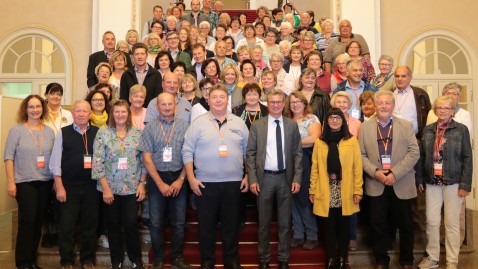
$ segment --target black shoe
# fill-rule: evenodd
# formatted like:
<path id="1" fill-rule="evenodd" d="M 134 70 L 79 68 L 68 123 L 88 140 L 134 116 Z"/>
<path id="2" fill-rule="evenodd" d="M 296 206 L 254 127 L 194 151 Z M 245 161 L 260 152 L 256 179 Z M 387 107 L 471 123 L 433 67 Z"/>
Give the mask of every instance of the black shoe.
<path id="1" fill-rule="evenodd" d="M 32 269 L 41 269 L 43 268 L 39 266 L 35 263 L 32 263 L 30 267 Z"/>
<path id="2" fill-rule="evenodd" d="M 136 262 L 138 263 L 133 262 L 132 265 L 132 269 L 144 269 L 144 267 L 142 263 L 140 262 Z"/>
<path id="3" fill-rule="evenodd" d="M 171 263 L 171 269 L 192 269 L 193 267 L 185 261 L 183 257 L 181 256 L 179 256 L 175 258 L 174 259 Z"/>
<path id="4" fill-rule="evenodd" d="M 307 250 L 311 250 L 315 249 L 318 245 L 318 241 L 316 240 L 311 240 L 307 239 L 302 246 L 302 249 Z"/>
<path id="5" fill-rule="evenodd" d="M 267 263 L 260 263 L 259 265 L 259 269 L 268 269 L 269 268 L 269 264 Z"/>
<path id="6" fill-rule="evenodd" d="M 122 263 L 113 263 L 111 267 L 111 269 L 122 269 Z"/>
<path id="7" fill-rule="evenodd" d="M 200 269 L 214 269 L 214 265 L 213 263 L 209 263 L 205 262 L 207 263 L 201 263 Z"/>
<path id="8" fill-rule="evenodd" d="M 164 267 L 164 262 L 162 261 L 155 261 L 152 266 L 151 269 L 163 269 Z"/>
<path id="9" fill-rule="evenodd" d="M 302 237 L 301 239 L 297 238 L 292 238 L 290 242 L 290 248 L 294 248 L 302 246 L 304 244 L 304 240 Z"/>
<path id="10" fill-rule="evenodd" d="M 278 267 L 280 269 L 289 269 L 289 265 L 288 262 L 280 261 L 279 260 Z"/>

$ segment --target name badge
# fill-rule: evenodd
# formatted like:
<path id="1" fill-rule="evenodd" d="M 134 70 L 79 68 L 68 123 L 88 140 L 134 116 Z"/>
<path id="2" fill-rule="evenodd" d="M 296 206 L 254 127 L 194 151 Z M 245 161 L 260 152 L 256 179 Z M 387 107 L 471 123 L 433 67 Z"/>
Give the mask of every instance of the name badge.
<path id="1" fill-rule="evenodd" d="M 387 170 L 392 168 L 391 165 L 391 156 L 389 155 L 381 155 L 382 169 Z"/>
<path id="2" fill-rule="evenodd" d="M 435 162 L 434 165 L 434 175 L 437 176 L 443 176 L 443 165 L 444 164 Z"/>
<path id="3" fill-rule="evenodd" d="M 37 156 L 37 168 L 43 169 L 44 167 L 45 169 L 45 160 L 44 155 L 41 155 Z"/>
<path id="4" fill-rule="evenodd" d="M 127 161 L 127 157 L 120 157 L 118 163 L 118 170 L 126 170 L 128 168 Z"/>
<path id="5" fill-rule="evenodd" d="M 355 108 L 351 110 L 351 113 L 352 111 L 351 116 L 356 119 L 360 119 L 360 115 L 361 111 L 358 109 Z"/>
<path id="6" fill-rule="evenodd" d="M 92 156 L 89 154 L 85 154 L 83 155 L 84 163 L 84 169 L 91 169 L 92 167 Z"/>
<path id="7" fill-rule="evenodd" d="M 220 145 L 218 148 L 220 158 L 221 157 L 227 157 L 228 155 L 227 146 L 225 145 Z"/>
<path id="8" fill-rule="evenodd" d="M 163 149 L 163 162 L 172 162 L 172 147 L 166 147 L 164 148 Z"/>

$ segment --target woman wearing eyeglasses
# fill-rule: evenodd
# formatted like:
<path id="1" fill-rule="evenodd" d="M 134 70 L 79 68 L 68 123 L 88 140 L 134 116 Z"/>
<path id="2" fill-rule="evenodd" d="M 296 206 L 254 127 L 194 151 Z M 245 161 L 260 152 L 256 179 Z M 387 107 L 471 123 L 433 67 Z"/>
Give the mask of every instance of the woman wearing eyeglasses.
<path id="1" fill-rule="evenodd" d="M 298 125 L 301 137 L 303 157 L 302 158 L 302 179 L 300 191 L 293 196 L 292 213 L 292 222 L 293 238 L 290 245 L 292 247 L 301 247 L 305 250 L 310 250 L 315 249 L 318 245 L 318 232 L 316 219 L 312 212 L 312 206 L 308 198 L 310 182 L 310 176 L 312 161 L 312 149 L 316 140 L 320 137 L 321 131 L 321 125 L 319 119 L 314 115 L 306 98 L 300 91 L 292 91 L 287 99 L 286 104 L 285 115 L 295 121 Z"/>
<path id="2" fill-rule="evenodd" d="M 94 90 L 89 93 L 85 99 L 90 105 L 93 113 L 91 113 L 90 122 L 93 126 L 101 127 L 106 126 L 108 118 L 107 107 L 107 99 L 108 101 L 107 95 L 103 92 L 99 90 Z"/>
<path id="3" fill-rule="evenodd" d="M 438 267 L 440 252 L 440 241 L 439 243 L 442 206 L 444 210 L 445 242 L 447 269 L 453 269 L 457 267 L 461 243 L 460 238 L 460 214 L 464 200 L 471 190 L 473 169 L 472 151 L 469 132 L 467 127 L 453 119 L 456 107 L 455 100 L 449 96 L 439 96 L 434 103 L 433 110 L 437 118 L 437 122 L 426 126 L 423 131 L 421 142 L 420 158 L 416 175 L 419 191 L 425 192 L 426 200 L 426 226 L 427 242 L 426 251 L 428 255 L 417 267 L 422 268 L 433 268 Z"/>
<path id="4" fill-rule="evenodd" d="M 377 76 L 370 82 L 372 86 L 376 87 L 379 90 L 389 90 L 393 91 L 393 90 L 395 86 L 395 82 L 393 68 L 393 64 L 394 62 L 392 57 L 387 55 L 381 55 L 378 61 L 379 71 L 380 69 L 380 74 Z"/>
<path id="5" fill-rule="evenodd" d="M 359 211 L 359 203 L 363 196 L 362 159 L 359 143 L 356 138 L 349 132 L 344 114 L 339 108 L 331 108 L 326 114 L 322 136 L 315 143 L 312 158 L 311 178 L 309 192 L 309 198 L 313 206 L 313 213 L 319 216 L 319 220 L 324 226 L 323 232 L 328 260 L 327 269 L 337 268 L 346 269 L 346 258 L 349 242 L 350 215 Z"/>

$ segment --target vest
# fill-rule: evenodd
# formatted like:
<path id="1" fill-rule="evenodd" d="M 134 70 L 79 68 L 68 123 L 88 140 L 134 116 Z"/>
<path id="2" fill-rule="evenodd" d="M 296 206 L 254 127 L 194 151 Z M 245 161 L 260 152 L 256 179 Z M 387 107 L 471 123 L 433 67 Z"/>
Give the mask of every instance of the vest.
<path id="1" fill-rule="evenodd" d="M 82 135 L 73 129 L 73 124 L 61 129 L 63 141 L 62 148 L 63 148 L 62 153 L 61 167 L 62 171 L 62 180 L 64 184 L 97 183 L 91 179 L 91 169 L 84 169 L 84 154 L 86 154 L 85 146 Z M 88 154 L 92 156 L 93 154 L 93 144 L 98 128 L 90 125 L 88 130 L 86 131 Z"/>

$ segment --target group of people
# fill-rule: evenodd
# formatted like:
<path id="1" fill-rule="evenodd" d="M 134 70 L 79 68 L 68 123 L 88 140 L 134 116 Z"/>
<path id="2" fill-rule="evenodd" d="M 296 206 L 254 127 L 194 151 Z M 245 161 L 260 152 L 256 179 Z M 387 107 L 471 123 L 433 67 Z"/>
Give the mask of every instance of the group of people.
<path id="1" fill-rule="evenodd" d="M 442 204 L 445 213 L 447 269 L 457 268 L 459 251 L 463 236 L 464 197 L 471 191 L 472 166 L 471 142 L 472 128 L 470 113 L 459 106 L 462 87 L 456 83 L 447 84 L 432 107 L 427 91 L 410 85 L 413 71 L 407 66 L 394 67 L 393 57 L 382 55 L 378 62 L 380 73 L 375 73 L 366 41 L 361 35 L 353 33 L 349 20 L 341 20 L 337 34 L 331 19 L 316 24 L 312 10 L 294 15 L 295 6 L 290 2 L 281 9 L 258 8 L 256 23 L 248 24 L 242 16 L 232 18 L 221 12 L 222 2 L 191 0 L 191 13 L 185 14 L 182 3 L 170 7 L 166 19 L 160 6 L 153 7 L 153 19 L 145 23 L 141 38 L 136 30 L 128 30 L 125 40 L 117 42 L 113 32 L 103 33 L 104 50 L 93 53 L 89 59 L 87 79 L 88 95 L 73 104 L 71 113 L 61 108 L 62 86 L 57 83 L 48 84 L 44 98 L 33 94 L 23 100 L 18 113 L 18 124 L 11 129 L 6 144 L 4 157 L 8 181 L 8 195 L 17 199 L 19 215 L 15 265 L 21 269 L 40 268 L 36 262 L 45 214 L 53 192 L 58 204 L 59 248 L 62 268 L 73 268 L 76 225 L 81 225 L 80 261 L 83 268 L 94 268 L 97 237 L 107 235 L 112 268 L 123 268 L 125 243 L 128 257 L 134 268 L 143 268 L 137 220 L 141 205 L 149 226 L 154 257 L 152 268 L 165 268 L 165 221 L 171 226 L 171 268 L 192 268 L 182 255 L 188 192 L 193 194 L 198 217 L 201 269 L 215 267 L 215 232 L 220 222 L 224 268 L 242 268 L 239 258 L 238 240 L 248 193 L 252 194 L 258 210 L 258 261 L 261 269 L 269 268 L 271 253 L 269 233 L 273 209 L 277 207 L 279 269 L 288 268 L 290 248 L 316 249 L 321 234 L 328 258 L 327 268 L 345 268 L 348 249 L 357 250 L 357 215 L 366 197 L 377 268 L 388 268 L 390 261 L 387 251 L 394 228 L 400 231 L 400 266 L 412 269 L 417 193 L 426 193 L 427 255 L 419 264 L 419 268 L 435 268 L 439 261 L 439 229 Z"/>

